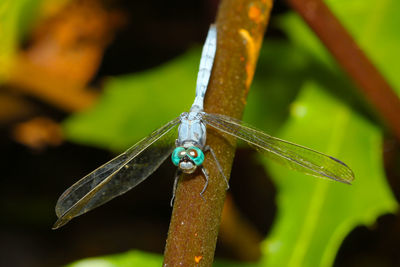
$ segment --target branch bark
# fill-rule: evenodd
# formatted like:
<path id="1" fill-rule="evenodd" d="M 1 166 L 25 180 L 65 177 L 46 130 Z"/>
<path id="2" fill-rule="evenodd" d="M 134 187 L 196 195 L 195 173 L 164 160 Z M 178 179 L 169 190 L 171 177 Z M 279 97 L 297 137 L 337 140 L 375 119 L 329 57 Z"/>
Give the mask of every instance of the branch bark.
<path id="1" fill-rule="evenodd" d="M 371 62 L 340 22 L 322 0 L 287 0 L 288 4 L 299 13 L 329 50 L 343 68 L 353 80 L 369 102 L 372 104 L 388 127 L 392 130 L 395 136 L 400 140 L 400 123 L 399 119 L 400 109 L 400 100 L 391 87 L 377 69 Z"/>
<path id="2" fill-rule="evenodd" d="M 255 69 L 257 59 L 272 6 L 272 0 L 223 0 L 220 5 L 216 22 L 218 31 L 217 50 L 213 69 L 205 101 L 205 112 L 223 114 L 237 118 L 241 118 Z M 204 200 L 199 196 L 204 184 L 204 177 L 200 172 L 182 177 L 177 190 L 164 257 L 164 266 L 208 266 L 212 265 L 222 210 L 226 193 L 226 183 L 216 167 L 211 156 L 208 152 L 204 164 L 210 175 L 209 184 L 204 194 Z M 235 147 L 235 140 L 225 135 L 207 128 L 207 144 L 213 148 L 225 174 L 230 173 Z"/>

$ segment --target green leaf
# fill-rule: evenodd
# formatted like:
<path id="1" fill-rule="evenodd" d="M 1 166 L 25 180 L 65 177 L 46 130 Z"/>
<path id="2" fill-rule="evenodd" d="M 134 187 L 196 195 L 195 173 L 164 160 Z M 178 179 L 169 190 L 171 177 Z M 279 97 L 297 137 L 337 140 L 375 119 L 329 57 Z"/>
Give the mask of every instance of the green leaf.
<path id="1" fill-rule="evenodd" d="M 336 157 L 348 164 L 355 173 L 356 179 L 352 186 L 307 176 L 274 164 L 269 164 L 269 170 L 277 187 L 277 196 L 278 214 L 271 234 L 264 243 L 264 260 L 265 266 L 331 266 L 341 242 L 352 229 L 360 224 L 369 225 L 373 224 L 379 215 L 395 211 L 398 207 L 385 179 L 381 156 L 382 146 L 382 134 L 380 130 L 346 106 L 323 91 L 319 84 L 307 83 L 296 101 L 292 105 L 290 118 L 283 128 L 279 137 L 317 150 Z"/>
<path id="2" fill-rule="evenodd" d="M 155 266 L 153 267 L 158 267 L 162 265 L 162 255 L 156 254 L 140 251 L 129 251 L 129 252 L 113 255 L 102 257 L 84 259 L 67 265 L 69 267 L 130 267 L 143 266 L 150 267 Z"/>
<path id="3" fill-rule="evenodd" d="M 67 138 L 75 142 L 119 150 L 125 149 L 157 128 L 178 116 L 184 111 L 188 111 L 195 95 L 195 82 L 200 56 L 200 50 L 196 49 L 186 53 L 182 56 L 156 68 L 140 73 L 110 78 L 105 83 L 105 90 L 98 103 L 90 110 L 72 116 L 64 122 L 64 127 Z"/>

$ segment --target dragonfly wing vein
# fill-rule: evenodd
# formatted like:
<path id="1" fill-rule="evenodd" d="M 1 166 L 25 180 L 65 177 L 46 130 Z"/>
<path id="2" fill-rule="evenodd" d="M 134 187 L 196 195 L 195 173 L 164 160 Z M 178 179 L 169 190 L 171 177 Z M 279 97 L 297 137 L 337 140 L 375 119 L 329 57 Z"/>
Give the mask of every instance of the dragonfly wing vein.
<path id="1" fill-rule="evenodd" d="M 89 211 L 130 190 L 144 180 L 158 168 L 161 164 L 172 152 L 176 135 L 176 128 L 180 121 L 179 116 L 140 141 L 123 153 L 98 168 L 84 177 L 73 185 L 62 194 L 59 199 L 56 206 L 56 213 L 59 218 L 53 228 L 59 228 L 73 218 Z"/>
<path id="2" fill-rule="evenodd" d="M 302 172 L 306 174 L 322 178 L 327 178 L 348 184 L 354 180 L 354 174 L 348 166 L 342 162 L 332 157 L 314 150 L 280 139 L 271 136 L 241 121 L 224 115 L 203 113 L 203 121 L 212 127 L 245 141 L 251 146 L 264 155 L 281 164 L 291 169 Z"/>

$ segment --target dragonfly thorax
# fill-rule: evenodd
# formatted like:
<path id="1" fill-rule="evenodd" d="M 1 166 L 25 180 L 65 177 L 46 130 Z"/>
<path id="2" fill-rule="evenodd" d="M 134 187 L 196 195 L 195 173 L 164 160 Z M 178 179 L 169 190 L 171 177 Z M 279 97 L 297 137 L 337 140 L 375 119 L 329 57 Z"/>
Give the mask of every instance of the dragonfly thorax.
<path id="1" fill-rule="evenodd" d="M 178 137 L 176 141 L 176 146 L 182 146 L 186 148 L 191 147 L 189 146 L 194 146 L 198 147 L 202 149 L 205 145 L 206 141 L 206 127 L 202 120 L 202 112 L 190 112 L 188 113 L 186 112 L 181 114 L 180 119 L 180 124 L 178 130 Z"/>

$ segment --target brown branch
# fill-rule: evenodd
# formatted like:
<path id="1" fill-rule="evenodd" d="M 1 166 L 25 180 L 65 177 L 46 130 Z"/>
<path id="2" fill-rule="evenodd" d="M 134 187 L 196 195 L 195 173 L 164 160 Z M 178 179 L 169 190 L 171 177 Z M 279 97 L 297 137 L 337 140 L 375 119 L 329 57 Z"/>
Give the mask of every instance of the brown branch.
<path id="1" fill-rule="evenodd" d="M 245 104 L 248 91 L 252 80 L 259 51 L 272 6 L 272 0 L 222 0 L 217 17 L 218 41 L 216 56 L 209 86 L 205 101 L 205 112 L 224 114 L 237 118 L 241 117 Z M 213 261 L 214 253 L 226 191 L 225 181 L 218 171 L 208 152 L 203 166 L 209 171 L 210 179 L 203 201 L 199 194 L 204 186 L 204 176 L 199 172 L 193 175 L 184 176 L 181 180 L 178 187 L 165 251 L 164 266 L 211 266 Z M 207 142 L 214 150 L 220 162 L 225 173 L 230 173 L 231 166 L 234 154 L 235 141 L 208 128 Z"/>
<path id="2" fill-rule="evenodd" d="M 367 99 L 375 108 L 384 121 L 400 140 L 400 122 L 399 118 L 400 110 L 400 100 L 391 87 L 377 69 L 367 57 L 340 22 L 325 4 L 322 0 L 287 0 L 290 6 L 300 14 L 334 56 L 338 62 L 358 86 Z"/>

